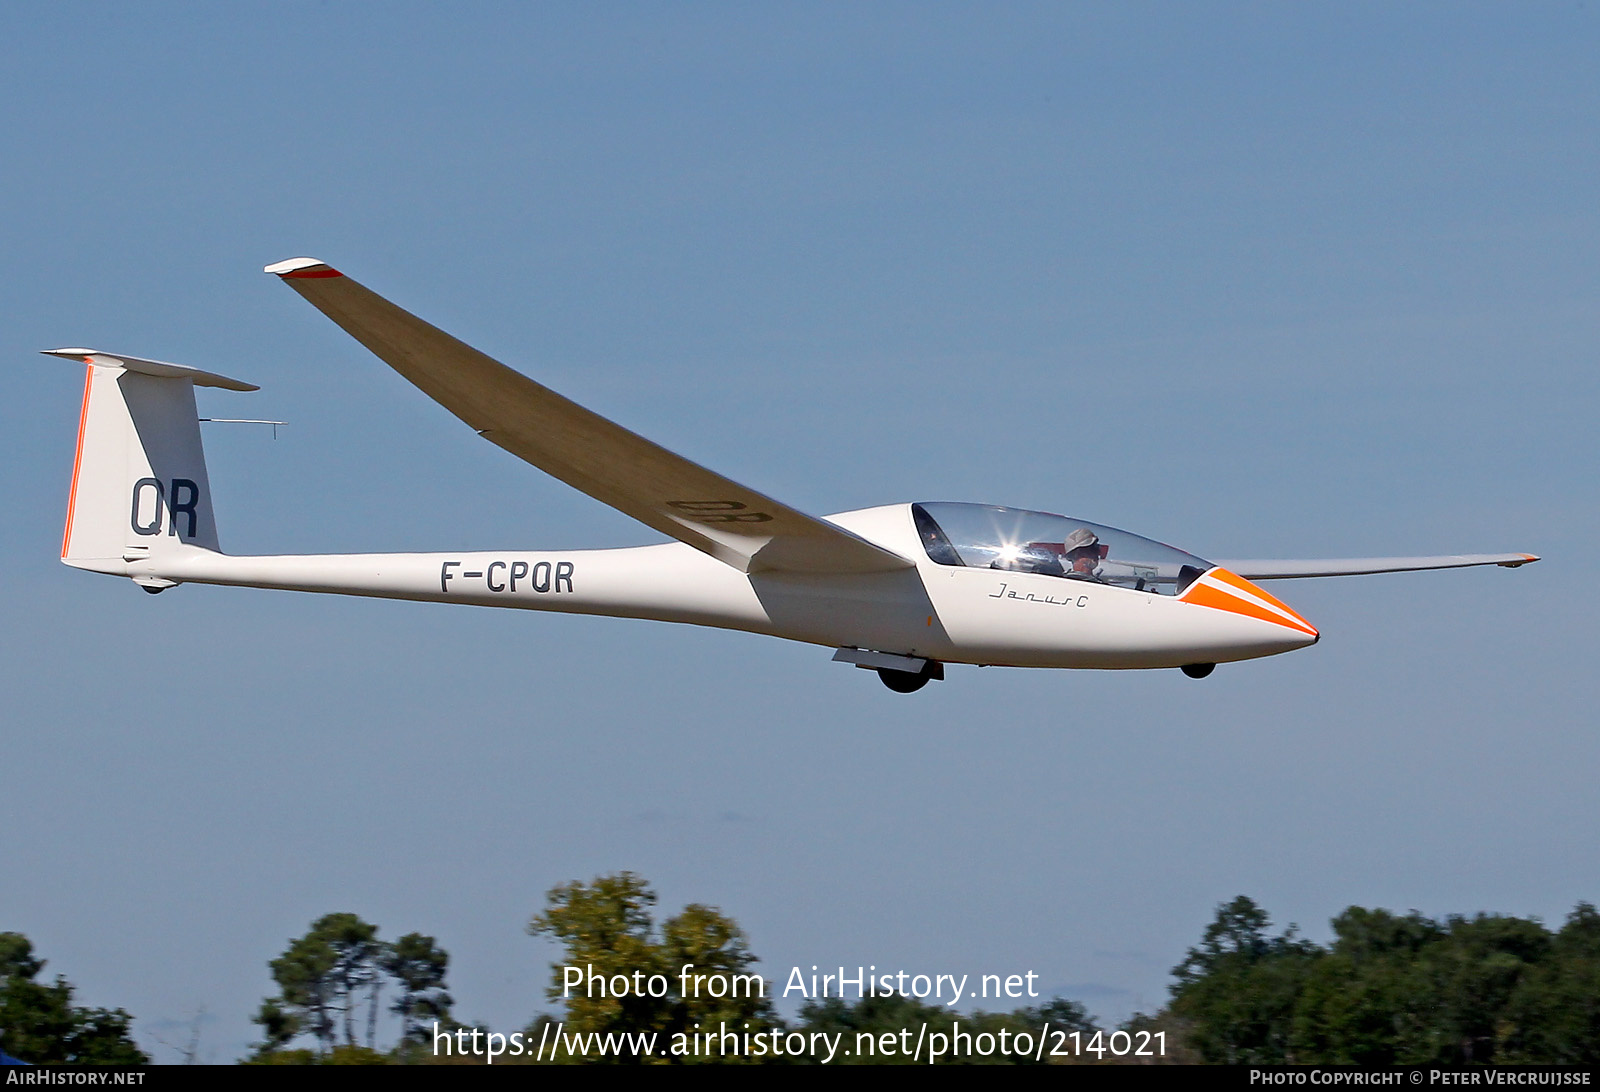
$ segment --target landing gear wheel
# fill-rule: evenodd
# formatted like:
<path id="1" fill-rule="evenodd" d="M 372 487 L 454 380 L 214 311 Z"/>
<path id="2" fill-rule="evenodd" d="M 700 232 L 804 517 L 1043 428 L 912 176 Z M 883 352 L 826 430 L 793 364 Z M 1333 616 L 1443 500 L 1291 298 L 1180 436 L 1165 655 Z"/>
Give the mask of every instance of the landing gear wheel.
<path id="1" fill-rule="evenodd" d="M 929 660 L 919 672 L 909 672 L 886 668 L 877 669 L 880 678 L 889 689 L 898 693 L 912 693 L 918 691 L 931 680 L 944 680 L 943 663 Z"/>
<path id="2" fill-rule="evenodd" d="M 1187 676 L 1196 679 L 1201 679 L 1210 675 L 1217 666 L 1213 663 L 1198 663 L 1183 665 L 1180 670 Z"/>
<path id="3" fill-rule="evenodd" d="M 912 693 L 918 691 L 930 680 L 926 674 L 906 672 L 892 669 L 880 668 L 878 672 L 880 678 L 889 689 L 898 693 Z"/>

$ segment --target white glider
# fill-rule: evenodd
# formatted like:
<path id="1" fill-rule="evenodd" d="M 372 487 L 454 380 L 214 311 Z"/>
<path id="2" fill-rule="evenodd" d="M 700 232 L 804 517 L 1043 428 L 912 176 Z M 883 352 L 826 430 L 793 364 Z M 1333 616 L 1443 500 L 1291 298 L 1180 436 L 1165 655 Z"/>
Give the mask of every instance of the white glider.
<path id="1" fill-rule="evenodd" d="M 1116 669 L 1176 667 L 1202 678 L 1217 664 L 1271 655 L 1313 644 L 1319 633 L 1305 618 L 1251 581 L 1483 565 L 1516 567 L 1539 559 L 1526 553 L 1306 561 L 1209 561 L 1138 535 L 1078 519 L 996 506 L 944 502 L 891 505 L 815 518 L 690 462 L 566 399 L 417 318 L 316 259 L 297 258 L 266 267 L 384 361 L 490 442 L 677 541 L 656 546 L 556 552 L 520 550 L 426 554 L 236 556 L 220 551 L 194 399 L 195 385 L 251 392 L 255 386 L 198 369 L 80 347 L 47 351 L 89 365 L 61 559 L 71 566 L 130 578 L 151 593 L 191 582 L 653 619 L 762 633 L 836 649 L 833 659 L 876 671 L 891 689 L 907 693 L 943 676 L 943 664 Z"/>

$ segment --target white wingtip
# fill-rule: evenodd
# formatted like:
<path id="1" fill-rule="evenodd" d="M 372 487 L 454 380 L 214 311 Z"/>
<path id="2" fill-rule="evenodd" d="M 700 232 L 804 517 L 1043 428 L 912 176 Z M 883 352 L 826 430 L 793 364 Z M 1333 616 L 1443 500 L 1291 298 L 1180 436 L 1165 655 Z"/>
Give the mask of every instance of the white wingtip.
<path id="1" fill-rule="evenodd" d="M 320 259 L 309 257 L 297 257 L 264 266 L 263 272 L 283 276 L 287 276 L 313 270 L 337 276 L 337 272 Z"/>

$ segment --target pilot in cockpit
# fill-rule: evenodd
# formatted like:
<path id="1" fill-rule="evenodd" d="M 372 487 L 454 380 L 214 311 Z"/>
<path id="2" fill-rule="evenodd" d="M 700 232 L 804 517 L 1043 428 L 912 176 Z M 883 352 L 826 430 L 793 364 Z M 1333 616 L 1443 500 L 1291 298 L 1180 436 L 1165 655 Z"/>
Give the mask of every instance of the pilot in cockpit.
<path id="1" fill-rule="evenodd" d="M 1101 561 L 1109 551 L 1108 545 L 1101 543 L 1095 533 L 1086 528 L 1078 528 L 1068 535 L 1064 543 L 1066 576 L 1081 579 L 1098 579 Z"/>

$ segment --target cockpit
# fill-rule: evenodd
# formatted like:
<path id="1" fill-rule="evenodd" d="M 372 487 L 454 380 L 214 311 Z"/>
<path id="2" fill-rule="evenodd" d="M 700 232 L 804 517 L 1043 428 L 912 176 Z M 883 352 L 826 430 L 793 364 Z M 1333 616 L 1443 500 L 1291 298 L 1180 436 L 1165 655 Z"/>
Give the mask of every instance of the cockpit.
<path id="1" fill-rule="evenodd" d="M 1122 530 L 1053 514 L 969 503 L 929 502 L 912 504 L 912 516 L 928 558 L 939 565 L 1032 573 L 1070 580 L 1081 580 L 1159 594 L 1177 595 L 1211 566 L 1210 562 L 1167 545 Z"/>

